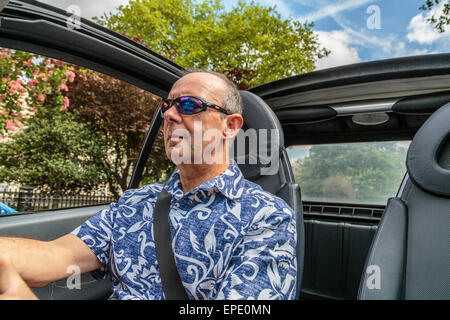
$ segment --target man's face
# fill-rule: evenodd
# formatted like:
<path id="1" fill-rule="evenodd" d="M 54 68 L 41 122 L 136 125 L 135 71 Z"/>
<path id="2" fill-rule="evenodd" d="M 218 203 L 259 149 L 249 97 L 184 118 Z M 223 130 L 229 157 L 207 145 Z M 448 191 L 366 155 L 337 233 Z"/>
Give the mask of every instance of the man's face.
<path id="1" fill-rule="evenodd" d="M 216 142 L 215 138 L 211 137 L 205 139 L 204 134 L 206 131 L 211 132 L 222 133 L 227 129 L 226 121 L 220 112 L 210 108 L 205 111 L 197 114 L 187 115 L 179 113 L 174 105 L 164 113 L 164 137 L 166 156 L 178 165 L 180 161 L 174 161 L 174 154 L 185 163 L 187 158 L 190 163 L 199 163 L 199 158 L 194 158 L 195 155 L 201 155 L 201 164 L 204 161 L 203 156 L 208 145 L 212 145 Z M 175 83 L 170 92 L 168 98 L 173 99 L 182 96 L 195 96 L 222 107 L 226 88 L 225 83 L 219 78 L 211 74 L 198 72 L 189 74 L 183 77 Z M 184 136 L 179 134 L 185 132 Z"/>

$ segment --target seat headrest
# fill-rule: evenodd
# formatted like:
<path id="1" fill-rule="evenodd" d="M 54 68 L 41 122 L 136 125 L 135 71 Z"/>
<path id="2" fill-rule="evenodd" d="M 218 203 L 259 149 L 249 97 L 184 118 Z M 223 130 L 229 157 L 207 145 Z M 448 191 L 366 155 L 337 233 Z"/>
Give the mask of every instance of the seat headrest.
<path id="1" fill-rule="evenodd" d="M 262 175 L 272 175 L 278 173 L 278 168 L 281 148 L 284 148 L 284 138 L 281 124 L 273 111 L 259 96 L 247 91 L 240 91 L 243 103 L 243 113 L 244 125 L 238 134 L 231 149 L 232 156 L 236 161 L 245 178 L 253 181 Z"/>
<path id="2" fill-rule="evenodd" d="M 447 103 L 431 115 L 418 131 L 414 137 L 409 148 L 406 162 L 407 170 L 412 181 L 417 185 L 426 191 L 441 196 L 450 196 L 450 103 Z"/>

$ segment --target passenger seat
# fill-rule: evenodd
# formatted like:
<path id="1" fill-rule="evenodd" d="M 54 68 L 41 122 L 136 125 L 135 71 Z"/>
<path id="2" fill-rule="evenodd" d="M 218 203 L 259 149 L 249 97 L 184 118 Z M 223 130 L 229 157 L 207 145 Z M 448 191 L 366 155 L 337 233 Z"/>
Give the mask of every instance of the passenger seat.
<path id="1" fill-rule="evenodd" d="M 446 299 L 450 299 L 450 102 L 436 111 L 423 125 L 416 134 L 409 148 L 406 162 L 407 173 L 396 197 L 389 200 L 370 249 L 360 284 L 358 299 Z"/>

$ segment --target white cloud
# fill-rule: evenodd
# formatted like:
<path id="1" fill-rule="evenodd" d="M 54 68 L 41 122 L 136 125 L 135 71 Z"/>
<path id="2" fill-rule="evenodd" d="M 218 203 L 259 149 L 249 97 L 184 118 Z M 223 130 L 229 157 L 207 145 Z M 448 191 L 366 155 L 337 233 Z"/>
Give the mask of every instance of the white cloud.
<path id="1" fill-rule="evenodd" d="M 335 17 L 335 22 L 348 34 L 351 39 L 351 44 L 352 44 L 372 50 L 372 59 L 379 59 L 399 57 L 411 55 L 413 54 L 403 41 L 399 37 L 396 33 L 390 33 L 384 34 L 382 37 L 373 35 L 370 31 L 366 29 L 356 30 L 348 26 L 348 22 L 344 22 L 341 18 Z"/>
<path id="2" fill-rule="evenodd" d="M 298 20 L 302 21 L 317 21 L 323 18 L 331 16 L 332 17 L 341 12 L 348 10 L 354 9 L 366 4 L 371 3 L 377 0 L 345 0 L 347 1 L 342 1 L 328 5 L 322 6 L 320 5 L 314 6 L 320 8 L 316 11 L 311 13 L 304 16 L 298 17 Z"/>
<path id="3" fill-rule="evenodd" d="M 411 19 L 407 29 L 408 31 L 407 37 L 410 42 L 416 42 L 420 44 L 430 44 L 434 42 L 439 39 L 446 38 L 450 38 L 450 33 L 448 32 L 440 33 L 435 29 L 433 24 L 427 22 L 427 19 L 433 17 L 431 16 L 439 17 L 444 7 L 444 0 L 440 5 L 426 13 L 421 13 L 415 16 Z"/>
<path id="4" fill-rule="evenodd" d="M 331 51 L 331 54 L 327 57 L 320 59 L 316 62 L 316 70 L 360 62 L 361 60 L 359 56 L 358 52 L 355 47 L 351 47 L 353 40 L 349 34 L 343 31 L 336 30 L 331 32 L 323 31 L 317 31 L 318 39 L 322 46 L 326 48 Z"/>

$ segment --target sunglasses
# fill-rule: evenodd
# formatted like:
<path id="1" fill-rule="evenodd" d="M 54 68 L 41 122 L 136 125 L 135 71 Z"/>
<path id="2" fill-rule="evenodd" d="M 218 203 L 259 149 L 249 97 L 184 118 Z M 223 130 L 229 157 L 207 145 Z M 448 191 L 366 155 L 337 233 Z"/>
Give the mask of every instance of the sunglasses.
<path id="1" fill-rule="evenodd" d="M 198 97 L 192 96 L 183 96 L 173 99 L 162 99 L 159 105 L 161 112 L 162 119 L 164 117 L 164 113 L 174 105 L 175 105 L 179 113 L 188 115 L 192 114 L 196 114 L 207 110 L 207 108 L 211 108 L 219 111 L 228 115 L 231 115 L 228 111 L 223 108 L 212 103 L 206 101 Z"/>

